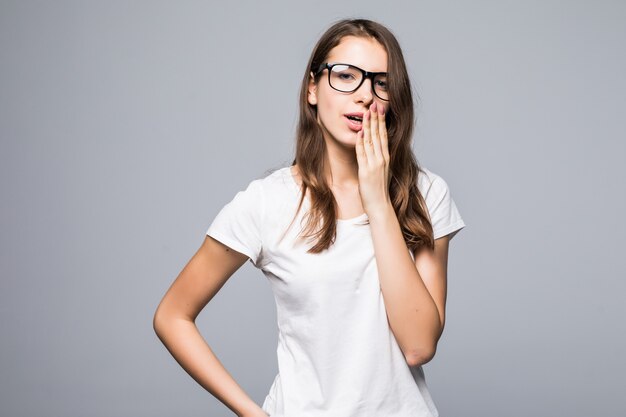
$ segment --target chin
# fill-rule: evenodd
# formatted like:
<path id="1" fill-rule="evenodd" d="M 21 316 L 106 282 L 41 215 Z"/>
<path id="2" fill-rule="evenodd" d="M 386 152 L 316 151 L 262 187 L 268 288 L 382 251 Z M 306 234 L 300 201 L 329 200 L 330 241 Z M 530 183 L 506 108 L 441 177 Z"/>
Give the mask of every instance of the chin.
<path id="1" fill-rule="evenodd" d="M 357 132 L 348 131 L 347 134 L 344 130 L 344 132 L 337 132 L 336 136 L 332 132 L 328 132 L 328 137 L 332 138 L 331 140 L 340 146 L 346 148 L 350 148 L 354 149 L 356 146 L 357 136 Z"/>
<path id="2" fill-rule="evenodd" d="M 355 148 L 356 146 L 356 135 L 353 136 L 353 137 L 345 139 L 341 141 L 340 140 L 341 145 L 347 148 Z"/>

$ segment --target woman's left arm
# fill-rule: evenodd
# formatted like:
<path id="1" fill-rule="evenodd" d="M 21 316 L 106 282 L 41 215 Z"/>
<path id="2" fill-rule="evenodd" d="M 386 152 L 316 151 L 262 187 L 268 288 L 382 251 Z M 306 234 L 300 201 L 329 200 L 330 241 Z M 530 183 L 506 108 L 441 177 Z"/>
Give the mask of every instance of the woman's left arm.
<path id="1" fill-rule="evenodd" d="M 435 353 L 437 344 L 443 330 L 445 321 L 445 307 L 447 288 L 447 266 L 449 242 L 449 235 L 435 240 L 434 250 L 425 247 L 415 253 L 414 263 L 407 248 L 393 207 L 389 207 L 388 213 L 381 212 L 369 217 L 370 225 L 381 289 L 390 327 L 409 365 L 414 366 L 423 364 L 431 360 Z"/>
<path id="2" fill-rule="evenodd" d="M 358 135 L 355 149 L 359 168 L 359 191 L 364 208 L 368 215 L 381 288 L 390 327 L 409 365 L 416 366 L 430 361 L 435 354 L 437 343 L 444 328 L 449 235 L 436 239 L 434 250 L 423 248 L 415 254 L 415 262 L 411 257 L 403 237 L 400 225 L 389 197 L 389 153 L 384 108 L 373 103 L 369 111 L 364 113 L 363 128 Z"/>

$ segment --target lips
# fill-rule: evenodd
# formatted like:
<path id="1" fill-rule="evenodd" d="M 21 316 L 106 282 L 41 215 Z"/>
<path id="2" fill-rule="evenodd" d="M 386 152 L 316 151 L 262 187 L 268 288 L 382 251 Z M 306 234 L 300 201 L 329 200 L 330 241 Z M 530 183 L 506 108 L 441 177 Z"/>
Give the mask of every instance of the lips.
<path id="1" fill-rule="evenodd" d="M 360 131 L 362 128 L 362 123 L 363 113 L 349 113 L 344 115 L 344 117 L 347 123 L 348 127 L 352 130 L 356 132 Z"/>

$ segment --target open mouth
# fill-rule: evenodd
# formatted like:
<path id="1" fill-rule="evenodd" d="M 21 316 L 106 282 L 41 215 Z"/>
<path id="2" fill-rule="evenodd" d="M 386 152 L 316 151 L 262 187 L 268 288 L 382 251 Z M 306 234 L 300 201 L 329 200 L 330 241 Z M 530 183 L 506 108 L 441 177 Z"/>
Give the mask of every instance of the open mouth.
<path id="1" fill-rule="evenodd" d="M 354 132 L 358 132 L 362 129 L 363 125 L 363 123 L 362 125 L 363 120 L 362 116 L 350 115 L 345 115 L 346 120 L 347 124 L 347 127 Z"/>

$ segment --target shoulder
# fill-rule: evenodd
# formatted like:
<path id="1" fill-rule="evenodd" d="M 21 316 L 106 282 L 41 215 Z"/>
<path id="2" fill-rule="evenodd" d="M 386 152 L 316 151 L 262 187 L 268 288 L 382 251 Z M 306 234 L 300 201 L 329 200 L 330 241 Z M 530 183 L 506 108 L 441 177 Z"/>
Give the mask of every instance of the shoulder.
<path id="1" fill-rule="evenodd" d="M 266 172 L 264 177 L 251 181 L 257 183 L 256 186 L 260 189 L 268 193 L 275 193 L 288 192 L 295 184 L 292 172 L 289 166 L 285 167 L 271 169 Z"/>
<path id="2" fill-rule="evenodd" d="M 444 179 L 440 176 L 427 168 L 422 166 L 419 171 L 417 180 L 418 184 L 418 188 L 423 197 L 426 198 L 426 196 L 435 195 L 440 195 L 443 193 L 447 193 L 448 189 L 448 185 Z"/>
<path id="3" fill-rule="evenodd" d="M 433 228 L 434 239 L 450 234 L 450 239 L 461 229 L 466 226 L 451 195 L 449 187 L 446 181 L 440 176 L 426 168 L 420 166 L 420 171 L 418 175 L 418 187 L 427 207 Z"/>
<path id="4" fill-rule="evenodd" d="M 271 191 L 274 189 L 287 188 L 289 185 L 289 179 L 290 170 L 288 166 L 283 168 L 275 168 L 265 171 L 263 175 L 249 181 L 245 187 L 245 190 L 250 194 L 261 194 L 267 191 Z"/>
<path id="5" fill-rule="evenodd" d="M 265 171 L 264 175 L 250 181 L 244 190 L 238 194 L 245 194 L 244 198 L 252 209 L 265 211 L 270 213 L 293 198 L 294 192 L 297 189 L 289 167 L 273 169 Z"/>

